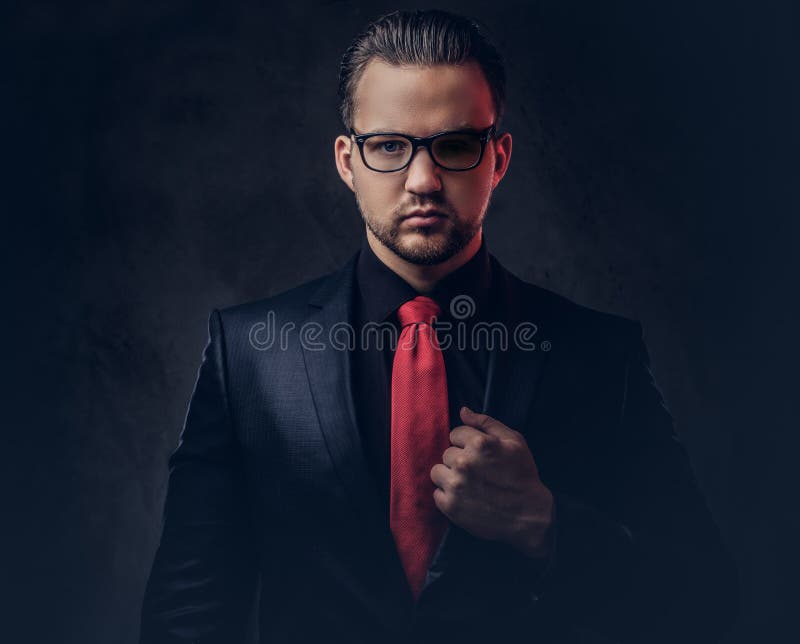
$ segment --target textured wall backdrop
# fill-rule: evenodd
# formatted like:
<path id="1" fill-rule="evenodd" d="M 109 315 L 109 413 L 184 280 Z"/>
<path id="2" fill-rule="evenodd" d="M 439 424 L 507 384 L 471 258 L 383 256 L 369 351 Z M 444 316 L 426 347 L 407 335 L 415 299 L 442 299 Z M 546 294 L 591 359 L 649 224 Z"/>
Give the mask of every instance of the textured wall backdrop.
<path id="1" fill-rule="evenodd" d="M 209 309 L 269 295 L 336 268 L 356 250 L 362 227 L 350 192 L 340 183 L 333 164 L 333 139 L 339 132 L 335 98 L 338 60 L 349 41 L 369 18 L 402 5 L 337 0 L 285 3 L 173 2 L 167 7 L 122 0 L 102 3 L 13 2 L 3 23 L 2 92 L 4 270 L 5 367 L 4 494 L 3 642 L 135 644 L 141 596 L 159 535 L 169 453 L 176 443 L 203 348 Z M 643 320 L 656 373 L 716 517 L 740 565 L 746 607 L 730 643 L 785 642 L 795 584 L 783 561 L 797 538 L 797 504 L 790 491 L 797 441 L 795 368 L 788 356 L 795 343 L 798 211 L 790 180 L 796 178 L 794 61 L 797 9 L 772 3 L 551 1 L 430 3 L 472 14 L 485 22 L 507 57 L 510 89 L 506 126 L 515 136 L 511 169 L 493 199 L 485 230 L 490 250 L 516 273 L 582 303 Z"/>

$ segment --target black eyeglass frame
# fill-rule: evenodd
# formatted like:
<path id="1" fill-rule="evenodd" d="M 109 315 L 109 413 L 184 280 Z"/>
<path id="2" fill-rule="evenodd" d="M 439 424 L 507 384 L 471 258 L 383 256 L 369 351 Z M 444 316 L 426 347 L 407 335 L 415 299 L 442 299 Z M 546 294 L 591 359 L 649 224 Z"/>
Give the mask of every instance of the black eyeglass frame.
<path id="1" fill-rule="evenodd" d="M 470 171 L 481 164 L 487 142 L 496 135 L 495 123 L 483 130 L 466 129 L 440 132 L 427 137 L 413 137 L 404 133 L 392 132 L 379 132 L 358 134 L 351 128 L 350 132 L 358 146 L 362 160 L 365 166 L 373 171 L 383 173 L 399 172 L 408 167 L 412 161 L 419 147 L 425 147 L 435 165 L 445 170 L 456 172 Z M 467 134 L 478 135 L 481 146 L 479 157 L 474 164 L 466 168 L 455 169 L 445 166 L 437 161 L 432 150 L 432 145 L 435 140 L 444 136 L 454 134 Z M 401 167 L 390 170 L 379 170 L 369 165 L 366 160 L 363 147 L 366 140 L 375 136 L 395 136 L 410 141 L 412 146 L 412 152 L 407 162 Z"/>

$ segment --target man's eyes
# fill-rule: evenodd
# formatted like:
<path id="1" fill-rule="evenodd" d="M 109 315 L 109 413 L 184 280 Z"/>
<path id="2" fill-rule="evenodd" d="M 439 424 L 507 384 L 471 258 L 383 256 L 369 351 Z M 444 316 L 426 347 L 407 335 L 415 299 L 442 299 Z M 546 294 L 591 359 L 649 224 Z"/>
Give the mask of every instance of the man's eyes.
<path id="1" fill-rule="evenodd" d="M 377 153 L 388 154 L 394 154 L 401 153 L 406 149 L 408 142 L 401 139 L 394 139 L 378 138 L 376 137 L 372 139 L 369 139 L 366 143 L 368 151 Z"/>

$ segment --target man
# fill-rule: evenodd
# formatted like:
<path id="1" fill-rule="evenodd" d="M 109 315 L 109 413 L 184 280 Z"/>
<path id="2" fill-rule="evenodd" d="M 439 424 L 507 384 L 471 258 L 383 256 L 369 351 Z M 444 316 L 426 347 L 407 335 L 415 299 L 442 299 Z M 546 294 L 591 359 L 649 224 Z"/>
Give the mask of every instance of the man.
<path id="1" fill-rule="evenodd" d="M 208 343 L 179 444 L 171 459 L 163 535 L 147 588 L 142 615 L 142 642 L 242 642 L 259 581 L 258 612 L 261 642 L 715 642 L 736 609 L 736 578 L 650 371 L 640 323 L 587 309 L 514 277 L 488 251 L 481 227 L 492 194 L 509 166 L 512 136 L 499 130 L 506 87 L 500 57 L 473 22 L 450 13 L 428 11 L 392 13 L 371 24 L 346 52 L 341 69 L 342 116 L 347 133 L 335 139 L 335 161 L 340 177 L 355 195 L 367 233 L 360 249 L 342 269 L 274 297 L 211 313 Z M 363 342 L 389 331 L 391 343 Z"/>

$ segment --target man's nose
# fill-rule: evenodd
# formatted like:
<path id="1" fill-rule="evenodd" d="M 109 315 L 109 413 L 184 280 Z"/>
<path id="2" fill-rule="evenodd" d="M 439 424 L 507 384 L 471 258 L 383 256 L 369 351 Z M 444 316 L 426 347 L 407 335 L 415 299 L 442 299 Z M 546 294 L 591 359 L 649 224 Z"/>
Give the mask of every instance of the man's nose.
<path id="1" fill-rule="evenodd" d="M 416 150 L 414 155 L 407 169 L 407 175 L 405 187 L 408 192 L 417 193 L 427 193 L 441 191 L 440 168 L 434 163 L 427 149 L 421 147 Z"/>

